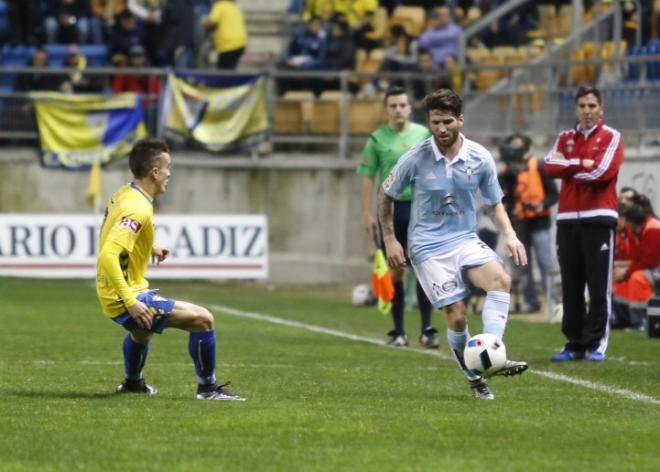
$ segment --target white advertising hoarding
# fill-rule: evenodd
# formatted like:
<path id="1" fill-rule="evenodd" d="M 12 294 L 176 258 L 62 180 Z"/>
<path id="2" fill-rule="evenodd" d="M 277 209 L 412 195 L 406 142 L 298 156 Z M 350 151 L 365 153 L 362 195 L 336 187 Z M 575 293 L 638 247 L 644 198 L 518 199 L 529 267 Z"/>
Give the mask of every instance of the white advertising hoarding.
<path id="1" fill-rule="evenodd" d="M 266 215 L 186 215 L 168 214 L 155 216 L 155 243 L 170 249 L 170 257 L 159 265 L 152 264 L 147 273 L 147 278 L 217 278 L 227 279 L 250 278 L 265 278 L 268 274 L 268 231 Z M 62 278 L 94 278 L 96 274 L 96 258 L 98 251 L 98 239 L 102 215 L 58 214 L 0 214 L 0 275 L 11 276 Z"/>

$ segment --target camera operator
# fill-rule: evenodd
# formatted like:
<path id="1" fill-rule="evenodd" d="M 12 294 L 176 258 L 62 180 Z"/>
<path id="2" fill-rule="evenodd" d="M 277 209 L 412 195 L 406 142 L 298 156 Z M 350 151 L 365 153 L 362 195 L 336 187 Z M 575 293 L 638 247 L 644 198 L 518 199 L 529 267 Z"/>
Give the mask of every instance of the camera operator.
<path id="1" fill-rule="evenodd" d="M 504 194 L 503 203 L 526 250 L 529 262 L 526 266 L 519 267 L 520 275 L 523 279 L 524 306 L 522 312 L 533 313 L 540 310 L 540 304 L 536 292 L 533 275 L 533 258 L 535 256 L 540 270 L 542 286 L 546 288 L 546 280 L 554 264 L 550 232 L 550 209 L 558 200 L 558 191 L 555 183 L 545 172 L 538 158 L 530 154 L 531 139 L 523 134 L 515 134 L 508 137 L 500 148 L 500 157 L 505 166 L 500 172 L 499 178 Z"/>

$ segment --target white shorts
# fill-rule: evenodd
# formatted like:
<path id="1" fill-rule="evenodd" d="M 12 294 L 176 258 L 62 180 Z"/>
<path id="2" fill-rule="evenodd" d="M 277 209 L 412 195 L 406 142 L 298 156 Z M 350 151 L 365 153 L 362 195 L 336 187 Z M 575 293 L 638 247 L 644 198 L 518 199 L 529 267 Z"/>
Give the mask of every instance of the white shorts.
<path id="1" fill-rule="evenodd" d="M 465 270 L 483 265 L 491 261 L 501 261 L 500 257 L 489 247 L 481 241 L 473 240 L 450 252 L 434 256 L 418 264 L 413 264 L 417 279 L 434 307 L 441 308 L 466 298 L 472 293 L 463 278 Z"/>

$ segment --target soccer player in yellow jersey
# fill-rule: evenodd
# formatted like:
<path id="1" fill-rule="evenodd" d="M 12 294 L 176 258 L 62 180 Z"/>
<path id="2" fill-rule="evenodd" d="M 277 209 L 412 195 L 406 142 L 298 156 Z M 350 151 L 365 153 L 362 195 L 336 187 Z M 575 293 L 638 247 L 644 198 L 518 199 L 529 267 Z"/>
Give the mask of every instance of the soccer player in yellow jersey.
<path id="1" fill-rule="evenodd" d="M 159 296 L 156 290 L 150 290 L 145 275 L 150 259 L 160 264 L 169 256 L 169 250 L 154 243 L 153 214 L 153 199 L 157 195 L 165 192 L 171 173 L 171 159 L 168 144 L 156 139 L 147 139 L 136 142 L 130 154 L 129 165 L 135 180 L 120 188 L 110 199 L 101 230 L 96 282 L 97 294 L 105 315 L 129 331 L 123 343 L 124 362 L 126 378 L 117 388 L 118 393 L 136 392 L 156 395 L 158 390 L 144 381 L 143 370 L 149 348 L 149 342 L 153 333 L 161 333 L 166 328 L 177 328 L 190 332 L 189 352 L 194 364 L 198 380 L 197 400 L 245 400 L 225 389 L 226 384 L 218 385 L 215 377 L 216 355 L 216 339 L 213 316 L 208 310 L 200 306 Z"/>

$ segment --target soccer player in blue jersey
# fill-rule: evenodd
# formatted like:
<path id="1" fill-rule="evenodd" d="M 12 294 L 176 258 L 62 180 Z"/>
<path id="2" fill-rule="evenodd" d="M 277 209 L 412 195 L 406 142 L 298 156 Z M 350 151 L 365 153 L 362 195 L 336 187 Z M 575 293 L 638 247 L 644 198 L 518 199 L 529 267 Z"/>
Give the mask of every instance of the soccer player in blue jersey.
<path id="1" fill-rule="evenodd" d="M 383 184 L 379 200 L 379 211 L 389 264 L 393 267 L 404 267 L 406 260 L 401 244 L 397 241 L 393 227 L 393 201 L 410 185 L 413 191 L 411 217 L 408 233 L 408 254 L 419 281 L 434 307 L 444 309 L 449 346 L 456 361 L 468 380 L 475 399 L 494 399 L 486 380 L 465 366 L 463 355 L 466 342 L 469 337 L 464 299 L 470 294 L 467 282 L 486 291 L 486 299 L 482 313 L 483 331 L 502 339 L 508 318 L 511 280 L 497 254 L 478 238 L 476 231 L 480 207 L 477 197 L 479 192 L 484 203 L 490 208 L 493 221 L 502 235 L 508 253 L 517 265 L 525 265 L 527 261 L 524 245 L 518 240 L 501 201 L 503 196 L 492 155 L 482 146 L 466 138 L 460 131 L 464 121 L 461 98 L 449 89 L 441 89 L 426 97 L 423 102 L 432 136 L 402 156 Z M 524 362 L 507 360 L 505 366 L 493 375 L 511 376 L 523 373 L 529 366 Z"/>
<path id="2" fill-rule="evenodd" d="M 177 328 L 190 332 L 188 349 L 194 364 L 198 381 L 197 400 L 245 400 L 225 389 L 227 384 L 218 385 L 215 377 L 216 357 L 216 336 L 213 316 L 208 310 L 197 305 L 160 296 L 156 290 L 150 290 L 145 275 L 150 259 L 160 263 L 168 257 L 170 251 L 154 243 L 153 200 L 155 196 L 165 192 L 171 173 L 171 158 L 168 144 L 156 139 L 137 141 L 130 154 L 129 164 L 134 180 L 120 188 L 109 201 L 101 230 L 96 282 L 97 294 L 105 315 L 129 331 L 123 342 L 125 380 L 115 389 L 119 393 L 135 393 L 156 394 L 158 390 L 144 381 L 143 370 L 153 333 L 162 333 L 165 328 Z"/>

